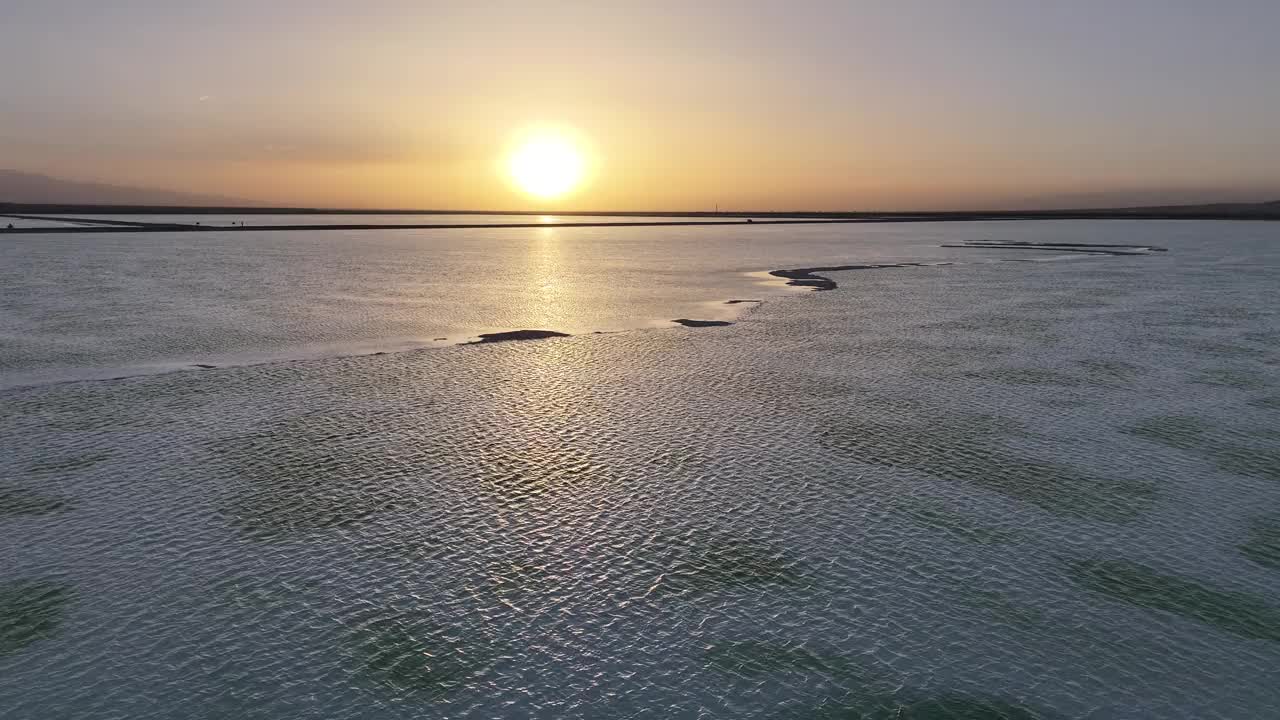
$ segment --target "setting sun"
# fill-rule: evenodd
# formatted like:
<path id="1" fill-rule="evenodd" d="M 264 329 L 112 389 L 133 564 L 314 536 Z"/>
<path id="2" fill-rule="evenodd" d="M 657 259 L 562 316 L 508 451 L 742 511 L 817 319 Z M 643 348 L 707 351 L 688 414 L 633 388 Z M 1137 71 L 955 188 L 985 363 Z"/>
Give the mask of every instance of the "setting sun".
<path id="1" fill-rule="evenodd" d="M 508 159 L 507 170 L 512 181 L 521 191 L 541 199 L 553 199 L 568 194 L 581 184 L 585 171 L 585 156 L 579 144 L 565 132 L 540 131 L 526 135 L 515 146 Z"/>

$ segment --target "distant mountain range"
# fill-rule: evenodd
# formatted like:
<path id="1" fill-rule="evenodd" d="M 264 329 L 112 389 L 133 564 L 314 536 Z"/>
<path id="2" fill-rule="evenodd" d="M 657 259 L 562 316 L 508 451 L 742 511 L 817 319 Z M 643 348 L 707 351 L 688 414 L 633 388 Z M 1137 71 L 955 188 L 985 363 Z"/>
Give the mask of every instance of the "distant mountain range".
<path id="1" fill-rule="evenodd" d="M 71 181 L 28 172 L 0 169 L 0 204 L 129 205 L 196 206 L 253 206 L 261 204 L 238 198 L 167 191 L 91 182 Z"/>
<path id="2" fill-rule="evenodd" d="M 180 209 L 185 211 L 218 210 L 229 212 L 339 213 L 354 214 L 387 213 L 424 213 L 507 214 L 512 211 L 395 210 L 351 210 L 273 207 L 263 203 L 237 198 L 66 180 L 28 172 L 0 169 L 0 211 L 41 213 L 107 212 L 158 213 Z M 1000 210 L 933 211 L 767 212 L 736 211 L 725 216 L 841 218 L 863 218 L 909 216 L 920 218 L 953 219 L 984 217 L 1199 217 L 1280 219 L 1280 200 L 1265 202 L 1225 202 L 1195 203 L 1195 197 L 1212 197 L 1209 191 L 1197 196 L 1187 191 L 1187 203 L 1160 202 L 1169 194 L 1123 194 L 1093 193 L 1015 202 Z M 682 217 L 719 216 L 708 212 L 614 212 L 566 212 L 561 215 L 678 216 Z M 1131 204 L 1119 205 L 1128 199 Z"/>

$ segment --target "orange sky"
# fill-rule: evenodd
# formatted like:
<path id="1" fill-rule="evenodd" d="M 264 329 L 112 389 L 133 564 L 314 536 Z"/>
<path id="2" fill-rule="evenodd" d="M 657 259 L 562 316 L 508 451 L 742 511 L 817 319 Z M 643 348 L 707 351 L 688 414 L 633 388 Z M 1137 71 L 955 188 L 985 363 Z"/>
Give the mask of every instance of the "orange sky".
<path id="1" fill-rule="evenodd" d="M 806 209 L 931 208 L 1008 205 L 1085 193 L 1201 193 L 1205 199 L 1263 197 L 1280 188 L 1280 96 L 1268 71 L 1280 66 L 1280 52 L 1268 29 L 1280 26 L 1280 4 L 1240 2 L 1232 14 L 1165 2 L 1082 2 L 1055 8 L 1026 3 L 873 2 L 582 4 L 400 2 L 269 4 L 234 1 L 198 9 L 145 0 L 114 8 L 86 1 L 20 4 L 0 34 L 0 65 L 26 70 L 6 84 L 0 106 L 0 165 L 72 178 L 226 195 L 281 204 L 474 209 Z M 552 203 L 514 191 L 500 169 L 511 136 L 545 123 L 573 127 L 589 140 L 594 177 L 577 192 Z"/>

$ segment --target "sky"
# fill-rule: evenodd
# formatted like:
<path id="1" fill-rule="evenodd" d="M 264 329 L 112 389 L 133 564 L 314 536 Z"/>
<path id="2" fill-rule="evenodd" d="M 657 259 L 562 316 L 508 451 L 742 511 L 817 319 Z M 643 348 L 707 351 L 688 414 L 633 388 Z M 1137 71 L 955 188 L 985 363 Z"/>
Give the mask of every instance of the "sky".
<path id="1" fill-rule="evenodd" d="M 1140 202 L 1280 199 L 1280 3 L 1276 0 L 872 1 L 604 2 L 484 2 L 263 0 L 0 0 L 0 167 L 68 178 L 230 196 L 271 203 L 338 207 L 591 210 L 851 210 L 1052 206 Z M 522 193 L 502 172 L 514 137 L 544 125 L 571 129 L 586 150 L 590 175 L 574 193 L 551 200 Z"/>

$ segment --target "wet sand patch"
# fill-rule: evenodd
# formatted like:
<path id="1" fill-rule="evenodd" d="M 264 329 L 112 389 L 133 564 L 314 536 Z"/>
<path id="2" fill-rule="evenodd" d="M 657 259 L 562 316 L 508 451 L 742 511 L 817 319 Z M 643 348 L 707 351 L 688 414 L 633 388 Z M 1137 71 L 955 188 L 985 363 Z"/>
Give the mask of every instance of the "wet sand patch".
<path id="1" fill-rule="evenodd" d="M 926 263 L 913 262 L 911 263 L 865 264 L 851 264 L 847 265 L 806 268 L 773 270 L 768 273 L 776 277 L 787 279 L 790 286 L 809 287 L 817 291 L 835 290 L 839 285 L 833 280 L 815 273 L 826 272 L 911 267 L 920 267 Z"/>
<path id="2" fill-rule="evenodd" d="M 1155 252 L 1166 252 L 1166 248 L 1142 245 L 1073 243 L 1042 243 L 1022 241 L 997 241 L 983 240 L 943 244 L 939 247 L 950 248 L 995 249 L 1004 250 L 1035 250 L 1061 252 L 1074 252 L 1116 256 L 1133 255 L 1145 255 Z"/>
<path id="3" fill-rule="evenodd" d="M 671 321 L 685 327 L 696 328 L 729 326 L 734 323 L 726 321 L 686 319 L 677 319 Z"/>
<path id="4" fill-rule="evenodd" d="M 504 332 L 479 334 L 479 339 L 465 344 L 477 344 L 532 340 L 561 337 L 570 337 L 569 334 L 556 331 L 530 329 Z"/>

